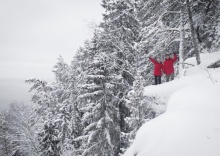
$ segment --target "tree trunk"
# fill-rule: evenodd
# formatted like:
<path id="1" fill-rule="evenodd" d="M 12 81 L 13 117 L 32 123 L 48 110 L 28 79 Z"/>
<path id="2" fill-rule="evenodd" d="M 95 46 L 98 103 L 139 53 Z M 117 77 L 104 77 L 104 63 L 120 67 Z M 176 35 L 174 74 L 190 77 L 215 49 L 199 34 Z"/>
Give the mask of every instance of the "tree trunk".
<path id="1" fill-rule="evenodd" d="M 197 64 L 199 65 L 201 63 L 200 59 L 200 55 L 198 49 L 198 44 L 196 40 L 195 31 L 192 18 L 192 14 L 191 7 L 189 3 L 189 0 L 186 0 L 187 9 L 189 21 L 191 30 L 191 36 L 193 44 L 196 57 Z"/>
<path id="2" fill-rule="evenodd" d="M 8 156 L 9 155 L 8 152 L 8 147 L 7 140 L 8 139 L 4 138 L 5 151 L 5 155 Z"/>
<path id="3" fill-rule="evenodd" d="M 185 37 L 184 23 L 184 19 L 183 8 L 184 7 L 183 5 L 181 10 L 180 17 L 180 21 L 181 19 L 180 24 L 180 38 L 179 53 L 179 65 L 180 63 L 179 68 L 179 75 L 182 76 L 183 76 L 184 64 L 184 53 Z"/>

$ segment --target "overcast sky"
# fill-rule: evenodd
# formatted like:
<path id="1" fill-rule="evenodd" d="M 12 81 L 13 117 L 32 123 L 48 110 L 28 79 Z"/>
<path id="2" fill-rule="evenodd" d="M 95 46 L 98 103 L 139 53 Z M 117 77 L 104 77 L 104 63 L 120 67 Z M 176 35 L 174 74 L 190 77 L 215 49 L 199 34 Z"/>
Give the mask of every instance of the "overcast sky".
<path id="1" fill-rule="evenodd" d="M 102 19 L 102 14 L 104 11 L 100 4 L 101 4 L 101 0 L 0 0 L 0 78 L 28 78 L 32 77 L 43 78 L 53 77 L 53 73 L 51 71 L 53 66 L 56 62 L 59 55 L 63 56 L 64 60 L 69 64 L 77 49 L 82 46 L 84 41 L 92 37 L 92 30 L 89 26 L 91 22 L 99 23 Z"/>
<path id="2" fill-rule="evenodd" d="M 34 77 L 51 81 L 54 76 L 52 72 L 53 67 L 57 61 L 58 56 L 60 55 L 64 58 L 65 62 L 69 64 L 78 48 L 83 45 L 84 41 L 91 38 L 94 30 L 91 27 L 91 23 L 100 23 L 102 20 L 102 14 L 105 10 L 100 6 L 102 0 L 0 0 L 0 111 L 6 109 L 11 102 L 22 103 L 26 104 L 30 103 L 31 93 L 28 92 L 30 85 L 24 83 L 25 79 Z"/>

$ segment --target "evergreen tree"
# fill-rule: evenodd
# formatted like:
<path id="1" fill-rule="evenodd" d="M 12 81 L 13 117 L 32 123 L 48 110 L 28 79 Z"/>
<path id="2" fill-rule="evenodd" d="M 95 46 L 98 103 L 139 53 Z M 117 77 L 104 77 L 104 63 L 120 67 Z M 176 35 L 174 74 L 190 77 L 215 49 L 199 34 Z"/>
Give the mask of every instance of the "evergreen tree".
<path id="1" fill-rule="evenodd" d="M 144 100 L 143 92 L 144 86 L 143 87 L 144 80 L 142 77 L 140 72 L 138 72 L 134 82 L 133 90 L 129 92 L 128 98 L 130 98 L 126 101 L 126 105 L 129 109 L 130 113 L 128 117 L 126 117 L 126 122 L 129 126 L 129 127 L 128 131 L 124 132 L 122 132 L 121 139 L 123 143 L 123 146 L 121 146 L 122 153 L 128 148 L 130 144 L 135 137 L 135 135 L 137 131 L 141 126 L 144 122 L 145 118 L 146 104 Z"/>
<path id="2" fill-rule="evenodd" d="M 71 94 L 71 88 L 70 90 L 71 80 L 70 69 L 69 65 L 65 63 L 62 57 L 63 56 L 59 56 L 58 61 L 54 67 L 53 72 L 55 76 L 56 81 L 53 84 L 53 88 L 52 95 L 54 95 L 59 103 L 63 103 L 70 98 Z"/>
<path id="3" fill-rule="evenodd" d="M 220 11 L 219 10 L 220 6 L 220 2 L 215 0 L 207 0 L 197 1 L 193 0 L 195 1 L 191 1 L 192 14 L 193 18 L 195 32 L 198 44 L 199 44 L 199 51 L 202 53 L 210 52 L 214 47 L 214 42 L 216 42 L 216 38 L 215 37 L 220 35 L 216 31 L 218 27 L 217 26 L 219 22 Z"/>
<path id="4" fill-rule="evenodd" d="M 60 154 L 63 155 L 68 155 L 65 153 L 70 153 L 74 151 L 74 147 L 72 139 L 73 139 L 72 120 L 73 120 L 74 116 L 72 111 L 72 107 L 74 107 L 74 102 L 72 98 L 72 93 L 74 90 L 73 86 L 74 84 L 73 80 L 74 80 L 70 73 L 71 72 L 70 68 L 64 61 L 62 57 L 63 56 L 59 56 L 57 64 L 54 67 L 53 71 L 55 75 L 56 80 L 53 84 L 53 92 L 52 94 L 56 97 L 58 102 L 57 107 L 57 113 L 55 117 L 56 120 L 59 126 L 57 127 L 58 131 L 59 131 L 57 135 L 58 139 L 56 140 L 60 140 L 59 144 L 60 148 Z"/>
<path id="5" fill-rule="evenodd" d="M 10 155 L 15 155 L 13 156 L 19 155 L 34 156 L 38 156 L 39 154 L 40 149 L 39 148 L 39 144 L 37 134 L 37 121 L 35 120 L 36 114 L 34 109 L 29 106 L 25 106 L 20 104 L 11 104 L 6 120 L 8 124 L 8 137 L 10 141 L 11 150 Z"/>
<path id="6" fill-rule="evenodd" d="M 47 81 L 36 79 L 30 79 L 25 81 L 27 82 L 25 83 L 33 83 L 33 85 L 30 90 L 31 91 L 35 90 L 36 91 L 32 97 L 32 101 L 35 103 L 39 104 L 40 107 L 38 107 L 37 112 L 39 117 L 39 121 L 41 121 L 41 125 L 40 125 L 38 133 L 39 133 L 39 138 L 40 142 L 39 143 L 41 146 L 41 155 L 54 156 L 59 155 L 60 153 L 60 144 L 58 144 L 60 140 L 58 137 L 59 125 L 58 119 L 57 121 L 58 101 L 59 100 L 56 96 L 53 91 L 54 91 L 54 87 L 46 82 Z"/>
<path id="7" fill-rule="evenodd" d="M 8 132 L 8 124 L 7 126 L 5 116 L 0 114 L 0 155 L 5 156 L 9 156 L 10 152 L 10 146 L 8 134 L 9 130 Z"/>
<path id="8" fill-rule="evenodd" d="M 58 138 L 58 134 L 59 130 L 57 127 L 56 123 L 48 122 L 48 123 L 44 125 L 43 131 L 40 133 L 39 134 L 39 135 L 41 139 L 40 141 L 41 145 L 41 155 L 44 156 L 59 156 L 60 154 L 60 147 L 58 145 L 60 141 Z"/>
<path id="9" fill-rule="evenodd" d="M 58 137 L 60 141 L 61 150 L 61 154 L 65 154 L 64 153 L 69 151 L 73 151 L 74 146 L 71 140 L 72 138 L 72 131 L 71 116 L 71 112 L 69 103 L 62 103 L 61 105 L 60 103 L 59 109 L 57 113 L 57 120 L 59 124 L 58 129 L 59 129 L 58 136 Z"/>
<path id="10" fill-rule="evenodd" d="M 130 0 L 126 1 L 125 0 L 121 1 L 117 0 L 118 1 L 109 1 L 105 0 L 102 5 L 106 10 L 104 17 L 104 22 L 100 25 L 105 31 L 105 36 L 104 40 L 107 40 L 108 44 L 109 51 L 114 55 L 114 64 L 115 72 L 117 75 L 121 75 L 122 79 L 120 85 L 116 91 L 120 100 L 118 105 L 119 109 L 119 121 L 120 131 L 124 133 L 128 132 L 128 126 L 125 121 L 125 119 L 130 113 L 129 108 L 127 108 L 125 98 L 127 94 L 131 89 L 134 81 L 136 73 L 135 64 L 135 60 L 138 54 L 140 57 L 140 53 L 136 52 L 139 50 L 136 47 L 141 38 L 139 33 L 140 31 L 141 25 L 137 17 L 137 9 L 138 11 L 137 4 L 138 2 Z M 124 140 L 120 140 L 119 148 L 123 148 L 124 144 Z M 142 55 L 144 52 L 142 50 Z"/>
<path id="11" fill-rule="evenodd" d="M 120 0 L 116 1 L 103 1 L 103 6 L 106 10 L 106 13 L 104 15 L 104 23 L 101 24 L 101 27 L 104 29 L 110 43 L 109 46 L 111 45 L 111 51 L 115 53 L 115 56 L 117 67 L 119 71 L 125 80 L 128 84 L 128 85 L 132 86 L 134 79 L 135 72 L 133 67 L 135 56 L 136 51 L 135 47 L 136 43 L 140 40 L 139 35 L 140 28 L 140 24 L 136 16 L 136 6 L 131 1 L 121 0 L 123 1 Z"/>
<path id="12" fill-rule="evenodd" d="M 82 155 L 100 155 L 100 156 L 108 154 L 110 156 L 117 155 L 118 142 L 119 138 L 119 128 L 117 124 L 118 116 L 118 110 L 117 106 L 118 100 L 113 91 L 116 86 L 117 82 L 117 76 L 111 73 L 112 60 L 105 52 L 100 52 L 94 59 L 94 61 L 90 63 L 90 68 L 87 74 L 87 84 L 81 87 L 84 89 L 85 93 L 81 95 L 81 99 L 86 99 L 87 102 L 84 108 L 85 112 L 83 118 L 83 123 L 88 126 L 84 129 L 84 133 L 87 137 L 87 141 L 85 149 Z"/>

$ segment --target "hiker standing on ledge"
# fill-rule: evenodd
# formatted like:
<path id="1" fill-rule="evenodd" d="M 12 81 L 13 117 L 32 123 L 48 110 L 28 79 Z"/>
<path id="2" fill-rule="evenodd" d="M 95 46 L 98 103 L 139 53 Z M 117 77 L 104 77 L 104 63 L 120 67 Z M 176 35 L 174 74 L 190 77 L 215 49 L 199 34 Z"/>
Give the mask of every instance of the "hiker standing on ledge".
<path id="1" fill-rule="evenodd" d="M 151 57 L 149 57 L 150 61 L 154 64 L 154 71 L 155 81 L 155 85 L 160 84 L 161 84 L 161 79 L 163 66 L 162 61 L 158 58 L 155 59 Z"/>
<path id="2" fill-rule="evenodd" d="M 173 80 L 174 80 L 174 62 L 178 61 L 177 60 L 177 56 L 174 52 L 174 58 L 173 58 L 168 54 L 165 55 L 165 60 L 163 64 L 163 72 L 165 73 L 166 77 L 166 82 Z"/>

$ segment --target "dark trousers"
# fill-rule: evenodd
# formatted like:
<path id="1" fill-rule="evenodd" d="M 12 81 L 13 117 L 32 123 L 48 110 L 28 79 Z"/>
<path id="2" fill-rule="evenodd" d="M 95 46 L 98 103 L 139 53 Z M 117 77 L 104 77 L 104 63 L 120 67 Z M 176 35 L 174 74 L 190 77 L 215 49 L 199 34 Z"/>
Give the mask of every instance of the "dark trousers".
<path id="1" fill-rule="evenodd" d="M 161 84 L 161 76 L 155 76 L 155 85 L 160 84 Z"/>

